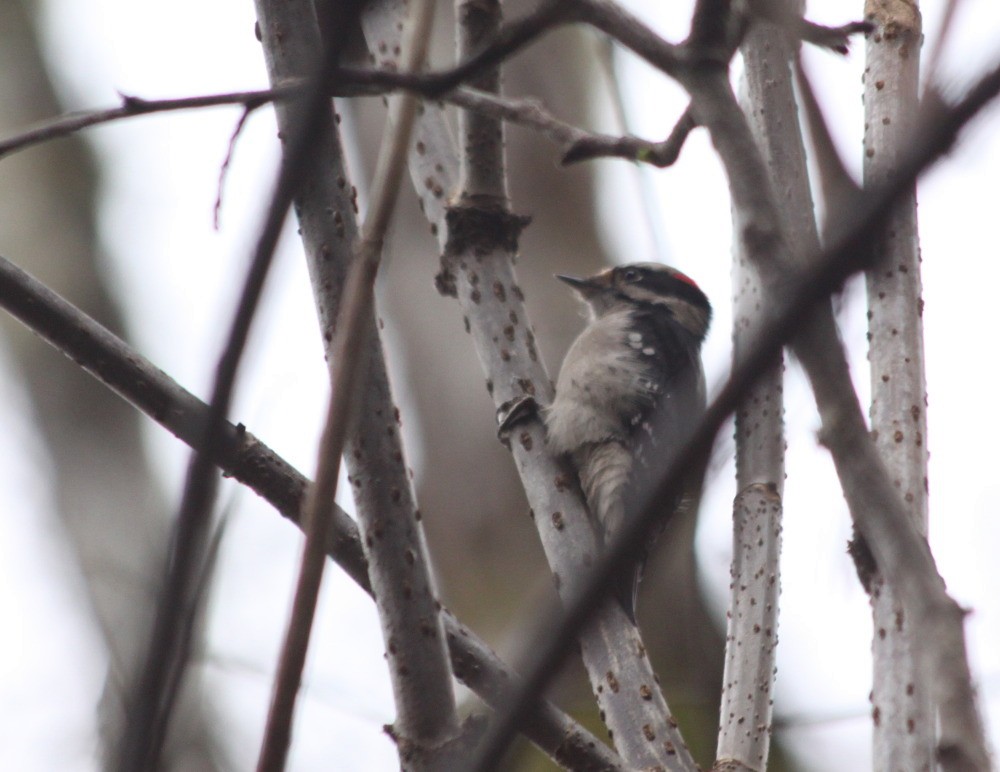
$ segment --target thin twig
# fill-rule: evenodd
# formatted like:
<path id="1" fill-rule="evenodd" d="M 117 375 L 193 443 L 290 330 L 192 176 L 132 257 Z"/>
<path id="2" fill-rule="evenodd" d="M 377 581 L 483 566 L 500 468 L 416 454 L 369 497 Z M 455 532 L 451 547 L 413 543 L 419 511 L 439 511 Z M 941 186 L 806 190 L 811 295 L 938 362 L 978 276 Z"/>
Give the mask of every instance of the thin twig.
<path id="1" fill-rule="evenodd" d="M 341 315 L 345 318 L 333 347 L 338 357 L 332 362 L 331 379 L 333 386 L 319 448 L 316 478 L 308 493 L 304 507 L 305 540 L 291 613 L 282 647 L 262 746 L 257 766 L 258 772 L 273 772 L 284 768 L 291 736 L 291 724 L 310 638 L 325 561 L 325 548 L 337 487 L 342 451 L 346 436 L 352 393 L 359 370 L 363 368 L 358 351 L 350 359 L 345 356 L 359 338 L 364 340 L 359 316 L 351 310 L 361 303 L 363 273 L 352 271 L 345 289 L 345 302 Z"/>
<path id="2" fill-rule="evenodd" d="M 627 135 L 620 137 L 606 137 L 594 134 L 583 136 L 574 142 L 564 154 L 562 162 L 566 164 L 603 157 L 615 157 L 649 164 L 656 167 L 663 168 L 673 165 L 677 160 L 689 134 L 698 125 L 691 111 L 688 107 L 678 120 L 668 137 L 661 142 L 654 142 Z"/>
<path id="3" fill-rule="evenodd" d="M 669 225 L 666 221 L 664 207 L 660 205 L 656 191 L 656 176 L 650 169 L 636 167 L 631 170 L 630 179 L 635 182 L 636 192 L 641 205 L 645 230 L 648 234 L 653 253 L 666 259 L 671 252 L 666 236 Z M 597 52 L 598 65 L 603 75 L 612 107 L 616 133 L 629 135 L 631 123 L 629 108 L 626 103 L 616 61 L 614 41 L 606 35 L 594 32 L 592 35 Z"/>
<path id="4" fill-rule="evenodd" d="M 812 146 L 819 186 L 827 212 L 842 210 L 848 201 L 861 190 L 851 177 L 836 147 L 811 82 L 804 69 L 801 58 L 797 57 L 794 62 L 796 82 L 800 96 L 799 102 L 805 115 L 805 120 Z"/>
<path id="5" fill-rule="evenodd" d="M 155 113 L 233 105 L 239 105 L 250 111 L 262 105 L 275 100 L 294 98 L 302 94 L 303 84 L 294 84 L 275 89 L 226 93 L 191 97 L 156 100 L 147 100 L 139 97 L 122 95 L 122 104 L 118 107 L 92 111 L 75 112 L 43 121 L 33 127 L 0 141 L 0 160 L 12 153 L 40 143 L 68 136 L 89 127 Z"/>
<path id="6" fill-rule="evenodd" d="M 222 202 L 224 182 L 231 163 L 237 141 L 243 130 L 254 108 L 246 105 L 230 137 L 226 154 L 220 168 L 217 185 L 217 193 L 213 208 L 213 228 L 218 231 L 220 224 L 220 217 Z"/>
<path id="7" fill-rule="evenodd" d="M 514 54 L 546 33 L 561 25 L 580 20 L 579 0 L 543 0 L 535 10 L 524 17 L 507 24 L 490 44 L 452 68 L 434 72 L 418 72 L 385 68 L 376 70 L 355 68 L 342 68 L 336 76 L 343 81 L 361 86 L 396 88 L 439 98 L 452 89 L 472 79 Z"/>
<path id="8" fill-rule="evenodd" d="M 868 20 L 847 23 L 839 26 L 825 26 L 804 19 L 800 4 L 790 3 L 785 0 L 750 0 L 750 11 L 760 19 L 768 21 L 782 28 L 784 32 L 794 38 L 845 56 L 849 51 L 851 38 L 859 33 L 869 33 L 874 27 Z"/>
<path id="9" fill-rule="evenodd" d="M 939 83 L 939 72 L 941 60 L 950 37 L 954 29 L 954 22 L 959 4 L 959 0 L 946 0 L 937 36 L 930 47 L 930 53 L 925 57 L 924 76 L 926 84 L 931 85 Z"/>
<path id="10" fill-rule="evenodd" d="M 563 150 L 565 164 L 602 157 L 617 157 L 662 167 L 673 164 L 688 133 L 696 124 L 689 123 L 690 113 L 684 114 L 668 139 L 659 142 L 626 135 L 622 137 L 589 132 L 559 119 L 536 100 L 501 97 L 468 87 L 460 87 L 440 96 L 442 101 L 536 130 Z M 121 120 L 155 113 L 223 106 L 243 105 L 244 111 L 230 139 L 229 147 L 220 175 L 220 189 L 236 140 L 250 113 L 258 107 L 271 102 L 283 102 L 302 94 L 303 85 L 299 84 L 257 91 L 205 95 L 183 99 L 150 100 L 130 98 L 129 104 L 141 108 L 123 107 L 70 114 L 47 120 L 35 127 L 0 141 L 0 158 L 40 143 L 66 137 L 87 128 Z M 386 92 L 391 87 L 379 86 L 352 95 L 374 96 Z M 351 90 L 344 85 L 329 89 L 333 96 Z M 413 88 L 413 93 L 421 93 L 421 88 Z M 215 209 L 219 209 L 220 193 Z"/>

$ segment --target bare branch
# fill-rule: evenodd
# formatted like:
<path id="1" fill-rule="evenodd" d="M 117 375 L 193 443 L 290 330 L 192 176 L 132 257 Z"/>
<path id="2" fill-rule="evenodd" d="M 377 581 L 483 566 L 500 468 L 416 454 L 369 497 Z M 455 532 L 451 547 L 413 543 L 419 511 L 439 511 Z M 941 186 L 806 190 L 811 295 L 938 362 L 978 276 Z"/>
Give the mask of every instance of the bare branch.
<path id="1" fill-rule="evenodd" d="M 839 26 L 825 26 L 804 19 L 801 10 L 801 4 L 790 3 L 785 0 L 751 0 L 751 11 L 758 19 L 765 20 L 783 29 L 785 33 L 793 38 L 845 55 L 849 52 L 850 38 L 856 34 L 871 32 L 874 27 L 868 20 L 852 22 Z"/>
<path id="2" fill-rule="evenodd" d="M 562 162 L 568 164 L 603 157 L 616 157 L 663 167 L 673 165 L 689 132 L 697 125 L 689 111 L 684 112 L 667 140 L 656 142 L 627 135 L 622 137 L 589 132 L 561 120 L 549 112 L 538 100 L 505 98 L 468 87 L 460 87 L 441 95 L 441 101 L 536 130 L 561 148 L 564 154 Z M 236 105 L 244 105 L 244 110 L 231 137 L 228 150 L 220 172 L 219 191 L 214 209 L 216 223 L 221 202 L 222 182 L 241 130 L 255 108 L 272 102 L 281 104 L 303 93 L 302 79 L 292 79 L 284 85 L 265 90 L 200 96 L 183 99 L 150 100 L 130 98 L 129 106 L 61 116 L 45 122 L 37 127 L 0 141 L 0 158 L 40 143 L 66 137 L 86 128 L 153 113 Z M 346 83 L 339 83 L 329 90 L 332 95 L 356 95 L 372 96 L 385 92 L 388 86 L 372 86 L 362 90 Z M 137 111 L 132 104 L 141 106 Z"/>
<path id="3" fill-rule="evenodd" d="M 187 642 L 184 628 L 179 622 L 192 604 L 192 582 L 203 559 L 217 485 L 213 464 L 225 430 L 225 422 L 243 351 L 286 215 L 301 174 L 309 162 L 311 145 L 321 125 L 322 111 L 327 102 L 322 81 L 318 79 L 308 87 L 303 102 L 302 119 L 288 142 L 286 162 L 280 169 L 225 345 L 218 361 L 206 424 L 202 428 L 204 435 L 191 459 L 176 524 L 171 553 L 165 565 L 165 577 L 142 674 L 136 686 L 128 716 L 119 763 L 122 770 L 138 770 L 156 767 L 169 716 L 173 692 L 164 688 L 168 683 L 180 684 L 180 676 L 170 674 L 185 667 Z"/>
<path id="4" fill-rule="evenodd" d="M 236 143 L 242 132 L 252 112 L 251 108 L 245 107 L 231 134 L 226 154 L 220 168 L 217 186 L 217 193 L 213 208 L 213 228 L 219 230 L 223 193 L 223 187 L 235 150 Z"/>
<path id="5" fill-rule="evenodd" d="M 0 305 L 105 385 L 191 447 L 197 447 L 209 407 L 103 327 L 4 258 L 0 257 Z M 301 528 L 302 501 L 310 481 L 240 425 L 226 424 L 215 462 L 225 475 L 243 483 L 271 504 L 282 516 Z M 565 759 L 570 768 L 618 769 L 621 761 L 601 742 L 550 703 L 542 701 L 533 717 L 521 726 L 526 735 L 557 760 Z M 447 612 L 444 617 L 447 640 L 456 676 L 491 705 L 500 706 L 504 691 L 516 678 L 481 639 Z M 360 535 L 353 519 L 336 506 L 325 551 L 365 592 L 372 594 Z"/>
<path id="6" fill-rule="evenodd" d="M 330 347 L 331 398 L 320 445 L 317 478 L 307 502 L 307 538 L 291 618 L 279 666 L 265 739 L 257 765 L 262 772 L 283 768 L 290 737 L 290 726 L 324 565 L 322 550 L 336 490 L 340 463 L 362 374 L 367 372 L 374 304 L 373 287 L 381 256 L 382 242 L 396 202 L 418 98 L 404 93 L 389 102 L 393 119 L 384 135 L 365 222 L 355 256 L 348 267 L 336 327 Z M 434 693 L 433 711 L 413 690 L 398 663 L 393 662 L 393 681 L 399 714 L 397 737 L 401 762 L 414 768 L 443 767 L 438 757 L 458 726 L 449 672 L 439 629 L 436 655 L 422 660 L 433 668 L 420 681 Z M 384 540 L 374 537 L 381 514 L 365 509 L 370 573 L 382 616 L 395 614 L 395 618 L 382 620 L 389 650 L 393 649 L 392 632 L 402 620 L 416 634 L 423 623 L 425 637 L 437 616 L 426 568 L 426 557 L 421 554 L 421 592 L 414 609 L 407 582 L 392 581 L 405 562 L 412 539 L 399 538 Z M 426 0 L 414 4 L 404 24 L 401 55 L 403 72 L 420 70 L 426 54 L 434 4 Z M 282 22 L 267 40 L 273 46 L 303 47 L 301 64 L 307 68 L 318 58 L 318 36 L 310 2 L 289 18 L 303 34 L 290 41 Z M 328 71 L 340 54 L 330 46 L 320 71 Z M 282 118 L 293 126 L 302 118 L 286 114 Z M 269 8 L 262 2 L 259 9 L 266 18 Z M 330 128 L 329 106 L 323 128 Z M 405 536 L 406 527 L 392 531 Z M 315 30 L 311 36 L 303 24 Z"/>
<path id="7" fill-rule="evenodd" d="M 938 755 L 953 769 L 987 768 L 988 764 L 982 725 L 976 706 L 965 646 L 961 611 L 946 592 L 925 540 L 911 526 L 901 498 L 890 482 L 875 446 L 868 437 L 829 306 L 822 306 L 796 341 L 795 349 L 810 378 L 823 421 L 824 431 L 856 526 L 869 544 L 879 569 L 900 593 L 909 618 L 922 633 L 916 644 L 919 665 L 942 709 L 950 711 L 948 731 L 942 738 Z M 684 77 L 700 119 L 709 130 L 729 176 L 735 206 L 741 211 L 739 234 L 769 287 L 782 289 L 787 283 L 788 259 L 776 208 L 768 190 L 767 177 L 725 78 L 713 72 Z M 836 213 L 837 234 L 858 234 L 858 219 L 864 219 L 868 232 L 890 209 L 889 203 L 911 184 L 921 166 L 953 142 L 957 128 L 996 93 L 1000 71 L 995 70 L 982 79 L 958 106 L 924 125 L 917 144 L 910 143 L 910 154 L 899 166 L 900 174 L 865 198 L 880 203 L 867 209 Z M 857 242 L 854 247 L 867 253 L 871 245 Z"/>
<path id="8" fill-rule="evenodd" d="M 640 20 L 611 0 L 543 0 L 534 12 L 501 28 L 496 36 L 453 68 L 434 72 L 405 72 L 391 66 L 376 70 L 345 67 L 330 67 L 327 92 L 332 96 L 371 96 L 397 89 L 452 101 L 446 94 L 514 54 L 550 30 L 567 23 L 586 23 L 605 33 L 665 73 L 675 76 L 693 65 L 710 60 L 722 65 L 729 61 L 744 29 L 738 23 L 727 44 L 712 51 L 706 50 L 697 34 L 682 46 L 666 42 Z M 249 112 L 270 101 L 280 101 L 302 96 L 305 82 L 292 80 L 271 89 L 161 100 L 148 100 L 123 94 L 121 107 L 70 114 L 46 122 L 0 142 L 0 158 L 27 147 L 74 133 L 88 127 L 147 114 L 228 105 L 242 105 Z M 793 36 L 846 53 L 847 36 L 872 28 L 866 21 L 829 28 L 770 10 L 775 0 L 756 0 L 755 12 L 781 19 Z M 625 137 L 619 149 L 604 153 L 605 143 L 595 137 L 597 154 L 644 160 L 662 167 L 671 164 L 671 139 L 662 147 Z M 714 10 L 701 16 L 715 19 Z M 468 101 L 460 106 L 474 109 Z"/>
<path id="9" fill-rule="evenodd" d="M 810 81 L 805 72 L 800 58 L 796 57 L 793 63 L 800 96 L 801 107 L 805 115 L 817 170 L 819 187 L 828 212 L 843 210 L 861 190 L 851 177 L 838 152 Z"/>
<path id="10" fill-rule="evenodd" d="M 825 251 L 803 262 L 803 271 L 782 273 L 780 294 L 756 344 L 749 349 L 743 365 L 734 371 L 691 438 L 678 448 L 648 506 L 610 546 L 565 602 L 565 613 L 530 642 L 534 658 L 500 720 L 506 722 L 532 704 L 588 619 L 592 598 L 606 590 L 608 581 L 645 539 L 660 512 L 654 503 L 679 491 L 688 461 L 708 453 L 715 435 L 755 379 L 787 341 L 800 334 L 807 320 L 815 318 L 818 304 L 825 307 L 847 277 L 863 267 L 867 243 L 898 194 L 952 145 L 959 130 L 1000 92 L 1000 67 L 984 76 L 964 99 L 945 113 L 930 117 L 897 175 L 885 185 L 861 194 L 835 219 L 841 224 Z M 880 462 L 864 433 L 861 419 L 861 431 L 840 434 L 851 442 L 837 448 L 834 457 L 853 466 L 841 474 L 842 480 L 859 479 L 878 490 L 879 497 L 865 501 L 866 510 L 857 509 L 871 488 L 854 489 L 849 496 L 852 512 L 877 538 L 880 560 L 894 580 L 903 585 L 912 578 L 915 584 L 907 587 L 907 601 L 931 634 L 925 648 L 927 670 L 947 706 L 970 721 L 965 735 L 940 748 L 942 756 L 956 769 L 988 769 L 981 723 L 974 702 L 958 607 L 945 595 L 925 542 L 915 539 L 896 494 L 888 484 Z M 766 192 L 767 177 L 724 73 L 692 76 L 689 88 L 698 114 L 712 131 L 732 178 L 730 187 L 739 194 L 741 207 L 754 186 Z M 751 243 L 759 265 L 764 247 L 774 247 L 776 212 L 769 200 L 761 210 L 765 222 L 752 222 L 744 215 L 743 236 L 761 237 Z M 827 393 L 839 389 L 851 399 L 854 391 L 839 380 L 826 386 L 816 401 L 830 408 L 823 420 L 836 434 L 839 426 L 827 422 L 853 414 Z M 483 763 L 505 743 L 510 728 L 499 722 L 477 757 Z M 734 157 L 738 162 L 748 152 L 753 172 L 730 167 Z M 824 352 L 838 351 L 836 342 Z M 736 138 L 726 132 L 736 126 Z"/>
<path id="11" fill-rule="evenodd" d="M 240 92 L 172 99 L 148 100 L 133 96 L 122 95 L 122 104 L 118 107 L 101 110 L 72 113 L 45 121 L 16 135 L 0 141 L 0 160 L 8 155 L 36 144 L 68 136 L 89 127 L 149 114 L 221 106 L 241 105 L 249 112 L 273 100 L 291 98 L 302 94 L 302 83 L 271 90 Z"/>
<path id="12" fill-rule="evenodd" d="M 746 769 L 763 769 L 767 767 L 773 710 L 772 700 L 778 627 L 781 529 L 785 467 L 785 444 L 783 416 L 783 362 L 780 354 L 754 384 L 735 414 L 737 496 L 734 502 L 733 558 L 730 609 L 727 619 L 726 676 L 720 714 L 717 765 L 738 765 Z M 795 233 L 802 253 L 818 249 L 811 195 L 805 170 L 805 157 L 789 70 L 792 48 L 782 30 L 758 21 L 744 38 L 741 48 L 745 64 L 741 85 L 741 102 L 776 189 L 780 187 L 787 232 Z M 738 366 L 766 316 L 760 311 L 763 291 L 757 271 L 741 240 L 734 243 L 734 280 L 733 363 Z"/>
<path id="13" fill-rule="evenodd" d="M 444 743 L 456 733 L 457 721 L 451 674 L 416 499 L 408 471 L 375 315 L 370 312 L 363 321 L 361 358 L 368 366 L 353 363 L 365 377 L 347 439 L 346 463 L 366 547 L 370 579 L 376 596 L 398 711 L 393 733 L 408 766 L 444 766 L 440 759 Z M 314 147 L 314 164 L 296 199 L 296 209 L 332 378 L 337 379 L 336 364 L 347 360 L 333 346 L 353 337 L 346 329 L 338 336 L 337 310 L 345 291 L 346 278 L 358 241 L 356 205 L 333 115 L 329 115 L 321 137 Z M 275 83 L 291 80 L 308 70 L 321 44 L 311 1 L 274 3 L 261 1 L 258 14 L 270 79 Z M 276 113 L 282 131 L 295 118 L 280 104 Z"/>
<path id="14" fill-rule="evenodd" d="M 949 39 L 954 28 L 954 22 L 959 0 L 946 0 L 943 14 L 939 23 L 939 32 L 930 49 L 930 54 L 926 57 L 925 78 L 928 84 L 938 83 L 940 62 Z"/>
<path id="15" fill-rule="evenodd" d="M 579 20 L 578 0 L 543 0 L 534 12 L 503 27 L 493 40 L 453 68 L 434 72 L 401 72 L 391 66 L 375 70 L 342 67 L 337 76 L 345 81 L 364 86 L 375 86 L 397 88 L 418 92 L 430 97 L 439 97 L 461 84 L 473 80 L 554 28 L 561 25 Z"/>
<path id="16" fill-rule="evenodd" d="M 772 693 L 778 635 L 776 625 L 780 583 L 777 571 L 780 556 L 782 501 L 775 487 L 753 483 L 737 495 L 734 508 L 733 560 L 731 572 L 730 608 L 727 617 L 727 640 L 723 697 L 720 712 L 720 726 L 716 768 L 733 772 L 766 769 L 772 728 Z"/>
<path id="17" fill-rule="evenodd" d="M 866 273 L 868 304 L 869 356 L 872 397 L 870 416 L 873 441 L 907 508 L 915 532 L 926 537 L 928 525 L 927 492 L 927 430 L 920 262 L 915 185 L 901 195 L 874 241 L 875 262 Z M 867 583 L 873 611 L 873 685 L 871 699 L 873 714 L 879 716 L 873 727 L 873 763 L 875 767 L 933 768 L 935 728 L 939 719 L 943 737 L 953 733 L 954 714 L 941 713 L 938 720 L 916 657 L 914 639 L 925 633 L 905 611 L 901 593 L 877 571 Z M 918 108 L 919 53 L 922 36 L 919 11 L 915 3 L 869 4 L 868 15 L 878 26 L 868 39 L 864 96 L 864 185 L 881 185 L 896 172 L 898 159 L 904 154 L 914 130 Z"/>
<path id="18" fill-rule="evenodd" d="M 458 195 L 460 203 L 490 207 L 500 211 L 501 215 L 509 213 L 504 146 L 504 124 L 498 118 L 469 110 L 459 110 L 460 176 Z M 457 51 L 459 59 L 467 60 L 470 54 L 501 34 L 502 14 L 500 0 L 455 0 Z M 481 70 L 474 81 L 469 84 L 485 95 L 500 96 L 500 68 L 498 64 Z"/>
<path id="19" fill-rule="evenodd" d="M 661 168 L 671 166 L 677 159 L 690 132 L 697 126 L 697 122 L 689 108 L 681 115 L 667 139 L 660 142 L 653 142 L 626 135 L 622 137 L 606 137 L 599 135 L 582 136 L 575 140 L 565 152 L 562 159 L 563 165 L 601 157 L 616 157 L 649 164 Z"/>

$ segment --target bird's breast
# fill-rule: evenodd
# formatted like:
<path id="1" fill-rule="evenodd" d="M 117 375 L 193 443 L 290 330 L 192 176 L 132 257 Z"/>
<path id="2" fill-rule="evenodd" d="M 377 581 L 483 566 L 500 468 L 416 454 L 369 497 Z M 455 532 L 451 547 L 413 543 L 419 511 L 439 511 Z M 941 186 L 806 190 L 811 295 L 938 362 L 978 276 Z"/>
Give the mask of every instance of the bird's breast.
<path id="1" fill-rule="evenodd" d="M 556 384 L 556 396 L 546 416 L 550 442 L 556 452 L 571 452 L 583 444 L 623 438 L 627 433 L 633 417 L 652 406 L 657 396 L 657 390 L 650 363 L 656 352 L 632 327 L 630 316 L 627 312 L 609 314 L 594 321 L 580 334 L 566 355 Z"/>

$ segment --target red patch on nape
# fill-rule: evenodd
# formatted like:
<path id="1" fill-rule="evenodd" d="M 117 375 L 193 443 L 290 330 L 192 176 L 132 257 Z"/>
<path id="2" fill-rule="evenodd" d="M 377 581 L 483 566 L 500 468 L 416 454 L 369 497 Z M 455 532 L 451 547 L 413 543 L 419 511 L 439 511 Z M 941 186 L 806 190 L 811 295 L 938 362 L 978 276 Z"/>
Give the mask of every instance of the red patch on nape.
<path id="1" fill-rule="evenodd" d="M 676 279 L 680 280 L 689 284 L 697 289 L 700 289 L 696 282 L 691 278 L 685 274 L 679 271 L 674 270 L 673 274 Z"/>

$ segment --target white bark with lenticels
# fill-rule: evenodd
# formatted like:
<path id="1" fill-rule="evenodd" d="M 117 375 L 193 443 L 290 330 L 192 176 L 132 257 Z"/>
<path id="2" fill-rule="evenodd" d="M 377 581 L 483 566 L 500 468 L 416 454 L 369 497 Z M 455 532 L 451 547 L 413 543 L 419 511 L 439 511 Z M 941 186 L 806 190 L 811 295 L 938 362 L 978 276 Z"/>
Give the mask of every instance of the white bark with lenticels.
<path id="1" fill-rule="evenodd" d="M 878 243 L 874 267 L 866 273 L 870 346 L 869 351 L 872 397 L 870 417 L 874 441 L 919 533 L 927 535 L 927 479 L 926 406 L 920 265 L 915 188 L 901 197 L 889 217 Z M 873 618 L 873 764 L 876 769 L 933 770 L 935 718 L 925 681 L 920 677 L 910 638 L 915 633 L 913 620 L 905 616 L 899 593 L 886 583 L 884 575 L 876 574 L 870 587 Z M 895 173 L 911 139 L 918 107 L 918 82 L 921 23 L 916 0 L 893 3 L 866 3 L 866 16 L 878 26 L 868 38 L 865 83 L 864 185 L 881 184 Z"/>

